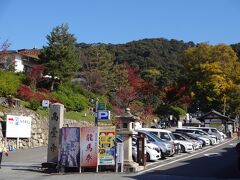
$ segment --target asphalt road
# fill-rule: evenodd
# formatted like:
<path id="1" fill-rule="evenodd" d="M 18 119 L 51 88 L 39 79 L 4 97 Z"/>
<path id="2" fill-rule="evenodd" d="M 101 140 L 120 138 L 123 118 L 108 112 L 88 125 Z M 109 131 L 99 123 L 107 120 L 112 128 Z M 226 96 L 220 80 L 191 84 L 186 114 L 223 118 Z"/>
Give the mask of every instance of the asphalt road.
<path id="1" fill-rule="evenodd" d="M 155 179 L 168 180 L 192 180 L 225 179 L 240 179 L 240 172 L 237 167 L 237 155 L 235 151 L 235 146 L 238 140 L 227 140 L 222 144 L 208 147 L 190 154 L 182 154 L 153 163 L 147 165 L 146 170 L 138 173 L 129 173 L 131 174 L 123 173 L 104 172 L 96 173 L 83 173 L 47 174 L 42 172 L 40 168 L 41 163 L 46 161 L 47 151 L 47 147 L 36 148 L 25 150 L 19 150 L 14 152 L 10 152 L 8 157 L 4 157 L 2 165 L 2 169 L 0 169 L 0 180 L 13 180 L 17 179 L 36 180 L 50 180 L 59 179 L 57 180 L 67 179 L 76 180 L 74 179 L 89 180 L 103 179 L 106 180 L 116 180 L 120 179 L 129 180 L 151 180 Z"/>

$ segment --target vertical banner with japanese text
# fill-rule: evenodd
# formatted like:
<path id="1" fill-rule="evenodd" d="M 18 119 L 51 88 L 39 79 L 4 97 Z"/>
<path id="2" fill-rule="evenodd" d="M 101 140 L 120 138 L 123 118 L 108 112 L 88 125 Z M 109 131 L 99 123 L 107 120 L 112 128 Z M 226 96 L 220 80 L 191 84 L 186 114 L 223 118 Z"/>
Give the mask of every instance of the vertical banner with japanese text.
<path id="1" fill-rule="evenodd" d="M 116 126 L 104 126 L 102 127 L 98 127 L 99 139 L 99 146 L 98 161 L 98 165 L 114 165 L 115 163 L 115 152 L 114 141 L 116 132 L 115 127 Z"/>
<path id="2" fill-rule="evenodd" d="M 82 127 L 81 129 L 80 148 L 81 156 L 80 161 L 80 165 L 81 167 L 85 167 L 89 166 L 93 167 L 97 166 L 98 156 L 98 128 L 96 127 Z"/>
<path id="3" fill-rule="evenodd" d="M 59 151 L 59 161 L 58 159 L 59 164 L 65 167 L 79 167 L 80 159 L 80 128 L 78 127 L 63 127 L 61 130 L 60 146 Z"/>

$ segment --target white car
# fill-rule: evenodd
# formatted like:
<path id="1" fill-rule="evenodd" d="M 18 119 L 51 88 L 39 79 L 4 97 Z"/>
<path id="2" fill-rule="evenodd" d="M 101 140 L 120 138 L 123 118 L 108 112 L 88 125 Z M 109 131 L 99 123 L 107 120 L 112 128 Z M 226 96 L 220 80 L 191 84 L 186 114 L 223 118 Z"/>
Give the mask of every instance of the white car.
<path id="1" fill-rule="evenodd" d="M 227 138 L 226 134 L 222 133 L 224 132 L 219 131 L 219 132 L 222 136 L 223 140 Z"/>
<path id="2" fill-rule="evenodd" d="M 182 153 L 183 152 L 190 152 L 194 151 L 195 147 L 196 149 L 198 145 L 191 140 L 187 138 L 187 137 L 182 134 L 178 133 L 173 133 L 174 138 L 180 143 L 181 149 L 180 147 Z"/>
<path id="3" fill-rule="evenodd" d="M 204 141 L 205 145 L 206 146 L 210 145 L 210 140 L 209 139 L 204 137 L 198 136 L 198 138 Z"/>
<path id="4" fill-rule="evenodd" d="M 201 137 L 208 138 L 210 140 L 210 144 L 212 145 L 220 143 L 219 142 L 218 140 L 217 142 L 217 137 L 215 135 L 211 135 L 199 129 L 182 128 L 177 128 L 176 131 L 177 132 L 183 132 L 191 134 L 197 137 Z"/>
<path id="5" fill-rule="evenodd" d="M 158 147 L 158 146 L 152 143 L 147 143 L 145 147 L 146 153 L 146 157 L 147 157 L 146 161 L 148 162 L 149 161 L 155 161 L 160 159 L 161 157 L 161 152 Z M 137 146 L 135 145 L 133 146 L 132 147 L 132 152 L 133 160 L 136 161 L 137 159 Z"/>

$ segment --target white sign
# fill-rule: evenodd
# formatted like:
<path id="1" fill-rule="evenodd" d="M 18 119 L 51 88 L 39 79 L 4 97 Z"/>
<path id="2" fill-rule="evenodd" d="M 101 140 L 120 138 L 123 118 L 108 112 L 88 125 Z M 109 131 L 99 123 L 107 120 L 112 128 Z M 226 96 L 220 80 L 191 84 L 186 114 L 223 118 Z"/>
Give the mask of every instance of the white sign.
<path id="1" fill-rule="evenodd" d="M 31 136 L 31 117 L 23 116 L 21 116 L 7 115 L 6 128 L 6 137 L 19 138 L 30 138 Z"/>
<path id="2" fill-rule="evenodd" d="M 42 100 L 42 107 L 47 107 L 48 109 L 49 105 L 49 100 Z"/>
<path id="3" fill-rule="evenodd" d="M 98 110 L 97 113 L 97 119 L 100 120 L 110 120 L 110 111 L 106 110 Z"/>
<path id="4" fill-rule="evenodd" d="M 117 158 L 116 156 L 117 159 L 116 160 L 117 163 L 123 163 L 124 159 L 124 157 L 123 152 L 124 154 L 123 147 L 123 143 L 117 143 L 116 154 Z"/>

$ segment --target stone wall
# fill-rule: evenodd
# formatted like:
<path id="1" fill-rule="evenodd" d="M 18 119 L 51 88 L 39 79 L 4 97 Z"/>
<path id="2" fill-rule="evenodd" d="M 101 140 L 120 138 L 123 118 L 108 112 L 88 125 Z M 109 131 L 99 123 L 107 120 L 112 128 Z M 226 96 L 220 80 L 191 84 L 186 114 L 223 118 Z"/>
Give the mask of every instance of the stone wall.
<path id="1" fill-rule="evenodd" d="M 25 149 L 30 148 L 43 146 L 47 146 L 48 142 L 48 129 L 49 121 L 48 117 L 41 117 L 34 111 L 26 109 L 12 109 L 7 112 L 4 112 L 10 115 L 24 116 L 28 116 L 32 117 L 31 136 L 30 141 L 29 143 L 29 139 L 19 139 L 19 149 Z M 94 125 L 87 122 L 82 121 L 80 122 L 72 120 L 66 119 L 64 121 L 64 127 L 85 127 Z M 13 150 L 17 148 L 17 139 L 15 138 L 8 138 L 7 141 L 8 146 L 10 150 L 14 149 Z M 4 139 L 3 134 L 2 127 L 3 123 L 1 123 L 0 126 L 0 140 Z"/>

